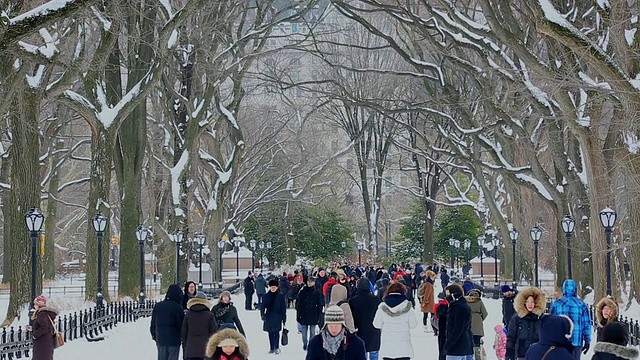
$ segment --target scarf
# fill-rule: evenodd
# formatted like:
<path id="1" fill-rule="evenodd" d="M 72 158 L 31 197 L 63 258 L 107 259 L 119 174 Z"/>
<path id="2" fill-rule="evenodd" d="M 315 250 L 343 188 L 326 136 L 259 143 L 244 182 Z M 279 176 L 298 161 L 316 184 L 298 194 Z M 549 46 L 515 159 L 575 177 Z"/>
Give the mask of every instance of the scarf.
<path id="1" fill-rule="evenodd" d="M 345 329 L 344 326 L 340 333 L 335 337 L 330 334 L 327 329 L 322 329 L 321 333 L 323 341 L 323 348 L 331 355 L 336 355 L 337 351 L 339 350 L 340 346 L 343 341 L 345 337 Z"/>
<path id="2" fill-rule="evenodd" d="M 220 319 L 229 311 L 230 307 L 230 303 L 228 304 L 221 302 L 220 301 L 219 305 L 215 311 L 214 315 L 217 321 L 218 320 Z"/>

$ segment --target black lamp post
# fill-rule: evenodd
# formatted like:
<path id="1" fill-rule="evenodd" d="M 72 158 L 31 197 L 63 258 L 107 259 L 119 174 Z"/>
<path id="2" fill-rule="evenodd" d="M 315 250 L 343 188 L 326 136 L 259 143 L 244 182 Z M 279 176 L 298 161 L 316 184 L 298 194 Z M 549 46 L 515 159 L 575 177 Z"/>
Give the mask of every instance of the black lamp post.
<path id="1" fill-rule="evenodd" d="M 456 239 L 454 242 L 455 252 L 455 263 L 457 266 L 456 274 L 458 273 L 460 268 L 459 257 L 459 250 L 461 243 L 460 241 Z"/>
<path id="2" fill-rule="evenodd" d="M 236 276 L 237 276 L 236 280 L 238 283 L 239 279 L 239 256 L 240 246 L 242 242 L 242 239 L 239 237 L 234 237 L 233 240 L 234 245 L 236 254 Z"/>
<path id="3" fill-rule="evenodd" d="M 31 293 L 30 316 L 35 311 L 33 303 L 36 297 L 36 288 L 37 266 L 37 241 L 44 222 L 44 215 L 36 208 L 32 208 L 25 216 L 25 223 L 27 228 L 30 233 L 31 243 Z"/>
<path id="4" fill-rule="evenodd" d="M 181 242 L 182 244 L 184 233 L 180 230 L 176 230 L 173 236 L 173 240 L 176 244 L 176 284 L 180 284 L 180 260 Z"/>
<path id="5" fill-rule="evenodd" d="M 534 243 L 534 251 L 535 273 L 535 286 L 540 288 L 539 275 L 538 252 L 538 246 L 542 235 L 542 231 L 536 224 L 530 231 L 530 235 Z"/>
<path id="6" fill-rule="evenodd" d="M 194 241 L 195 243 L 198 247 L 199 255 L 199 275 L 198 290 L 202 290 L 203 286 L 202 279 L 202 258 L 204 245 L 206 241 L 206 240 L 205 236 L 201 233 L 194 235 Z"/>
<path id="7" fill-rule="evenodd" d="M 485 237 L 482 236 L 478 237 L 477 242 L 479 247 L 480 257 L 480 281 L 482 286 L 484 286 L 484 281 L 483 264 L 484 244 L 484 238 Z"/>
<path id="8" fill-rule="evenodd" d="M 140 250 L 140 287 L 139 302 L 140 304 L 144 303 L 145 297 L 145 292 L 146 286 L 145 279 L 144 256 L 144 248 L 145 244 L 148 234 L 148 229 L 143 226 L 144 225 L 139 225 L 136 230 L 136 237 L 139 242 Z"/>
<path id="9" fill-rule="evenodd" d="M 499 257 L 498 250 L 498 246 L 500 245 L 500 241 L 499 238 L 494 236 L 492 239 L 492 243 L 494 252 L 494 264 L 495 280 L 495 284 L 496 288 L 499 284 L 498 271 L 498 255 Z"/>
<path id="10" fill-rule="evenodd" d="M 252 272 L 255 271 L 255 255 L 256 245 L 256 241 L 255 239 L 251 239 L 249 243 L 252 255 L 252 259 L 251 268 Z"/>
<path id="11" fill-rule="evenodd" d="M 575 226 L 575 220 L 570 215 L 566 215 L 561 221 L 561 225 L 566 237 L 567 245 L 567 262 L 568 270 L 567 276 L 570 280 L 572 277 L 572 269 L 571 246 L 571 239 Z"/>
<path id="12" fill-rule="evenodd" d="M 455 239 L 451 238 L 449 239 L 450 251 L 450 268 L 453 269 L 454 267 L 453 249 L 455 241 Z"/>
<path id="13" fill-rule="evenodd" d="M 98 274 L 97 278 L 98 282 L 97 286 L 98 286 L 96 299 L 97 305 L 101 309 L 103 305 L 103 298 L 102 275 L 102 244 L 105 231 L 108 223 L 108 219 L 99 211 L 93 218 L 93 226 L 95 231 L 96 231 L 98 243 Z"/>
<path id="14" fill-rule="evenodd" d="M 153 244 L 155 245 L 152 245 L 152 250 L 153 270 L 153 282 L 155 283 L 157 280 L 157 258 L 156 253 L 157 255 L 158 245 Z"/>
<path id="15" fill-rule="evenodd" d="M 463 245 L 465 252 L 465 264 L 464 268 L 468 269 L 466 270 L 467 274 L 463 274 L 466 275 L 467 275 L 469 270 L 469 259 L 470 255 L 469 254 L 471 243 L 470 239 L 465 239 L 463 243 Z"/>
<path id="16" fill-rule="evenodd" d="M 224 240 L 220 239 L 221 240 L 218 240 L 217 244 L 219 251 L 219 271 L 220 275 L 219 282 L 219 287 L 222 288 L 222 284 L 223 282 L 222 278 L 223 266 L 223 260 L 222 258 L 225 247 L 226 244 Z"/>
<path id="17" fill-rule="evenodd" d="M 358 265 L 361 266 L 361 253 L 364 247 L 364 244 L 360 243 L 357 244 L 358 254 Z"/>
<path id="18" fill-rule="evenodd" d="M 264 241 L 260 241 L 259 243 L 259 247 L 260 251 L 259 254 L 260 260 L 259 258 L 260 267 L 260 271 L 262 274 L 263 267 L 264 249 L 265 245 Z"/>
<path id="19" fill-rule="evenodd" d="M 605 230 L 606 239 L 607 243 L 606 263 L 607 273 L 606 278 L 607 282 L 606 287 L 607 296 L 611 297 L 612 293 L 611 268 L 611 240 L 612 230 L 615 224 L 617 216 L 617 213 L 613 210 L 608 207 L 600 211 L 600 219 L 601 223 Z"/>
<path id="20" fill-rule="evenodd" d="M 269 263 L 269 268 L 271 268 L 271 253 L 272 245 L 271 241 L 268 241 L 266 244 L 267 251 Z"/>
<path id="21" fill-rule="evenodd" d="M 519 233 L 517 229 L 514 227 L 509 231 L 509 235 L 512 242 L 512 251 L 513 281 L 514 289 L 517 285 L 517 281 L 516 260 L 516 247 L 517 241 L 519 237 Z"/>

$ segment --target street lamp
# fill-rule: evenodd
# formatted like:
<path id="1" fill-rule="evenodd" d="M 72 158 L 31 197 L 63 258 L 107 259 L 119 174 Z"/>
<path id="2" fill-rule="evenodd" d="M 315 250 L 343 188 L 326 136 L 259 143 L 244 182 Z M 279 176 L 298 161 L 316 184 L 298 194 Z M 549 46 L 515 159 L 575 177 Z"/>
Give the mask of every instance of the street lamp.
<path id="1" fill-rule="evenodd" d="M 99 211 L 94 217 L 92 223 L 97 235 L 98 245 L 98 285 L 97 294 L 96 298 L 97 306 L 102 309 L 103 303 L 102 273 L 102 244 L 105 231 L 108 223 L 108 219 Z"/>
<path id="2" fill-rule="evenodd" d="M 567 276 L 570 280 L 572 278 L 571 243 L 571 239 L 575 226 L 575 220 L 570 215 L 566 215 L 561 221 L 561 225 L 566 237 L 567 245 L 567 261 L 568 271 Z"/>
<path id="3" fill-rule="evenodd" d="M 509 236 L 512 242 L 512 254 L 513 260 L 512 258 L 513 272 L 513 281 L 514 289 L 517 285 L 517 281 L 516 260 L 516 247 L 517 241 L 519 237 L 519 233 L 517 229 L 514 227 L 509 231 Z"/>
<path id="4" fill-rule="evenodd" d="M 539 278 L 538 255 L 538 246 L 542 235 L 542 231 L 536 224 L 530 231 L 530 236 L 532 239 L 534 243 L 534 251 L 535 273 L 535 286 L 538 287 L 540 286 Z"/>
<path id="5" fill-rule="evenodd" d="M 467 274 L 464 275 L 468 275 L 469 269 L 469 259 L 470 255 L 469 254 L 471 243 L 470 239 L 465 239 L 463 243 L 464 248 L 465 252 L 465 267 L 467 270 Z"/>
<path id="6" fill-rule="evenodd" d="M 479 236 L 477 240 L 477 243 L 479 247 L 480 257 L 480 281 L 482 286 L 484 286 L 484 282 L 483 263 L 484 243 L 484 238 L 483 236 Z"/>
<path id="7" fill-rule="evenodd" d="M 154 245 L 156 244 L 152 245 L 152 249 L 153 269 L 153 282 L 156 283 L 157 279 L 157 255 L 158 245 Z"/>
<path id="8" fill-rule="evenodd" d="M 607 243 L 607 256 L 606 260 L 607 274 L 607 290 L 607 296 L 612 296 L 611 271 L 611 240 L 612 230 L 615 224 L 617 216 L 617 213 L 613 210 L 608 207 L 600 211 L 600 219 L 601 223 L 605 230 L 606 239 Z"/>
<path id="9" fill-rule="evenodd" d="M 203 286 L 202 281 L 202 258 L 204 245 L 206 241 L 206 240 L 205 236 L 201 233 L 195 235 L 193 241 L 197 244 L 199 252 L 199 281 L 198 286 L 199 290 L 202 290 Z"/>
<path id="10" fill-rule="evenodd" d="M 42 228 L 44 221 L 44 215 L 36 208 L 32 208 L 25 216 L 25 223 L 27 228 L 30 233 L 31 243 L 31 292 L 31 303 L 30 316 L 34 310 L 33 303 L 36 297 L 36 287 L 37 265 L 37 244 L 38 236 Z"/>
<path id="11" fill-rule="evenodd" d="M 358 265 L 361 266 L 361 253 L 364 247 L 364 244 L 360 243 L 357 244 L 358 254 Z"/>
<path id="12" fill-rule="evenodd" d="M 221 289 L 223 281 L 222 279 L 223 265 L 222 258 L 224 250 L 226 244 L 224 240 L 220 239 L 219 239 L 217 243 L 217 244 L 219 251 L 219 270 L 220 276 L 219 281 L 220 287 Z"/>
<path id="13" fill-rule="evenodd" d="M 136 230 L 136 237 L 139 242 L 140 252 L 140 287 L 139 302 L 140 304 L 144 303 L 145 297 L 145 291 L 146 287 L 145 280 L 144 257 L 144 247 L 148 234 L 148 229 L 143 226 L 144 225 L 139 225 Z"/>
<path id="14" fill-rule="evenodd" d="M 457 270 L 459 271 L 460 268 L 459 259 L 458 253 L 459 255 L 459 250 L 461 243 L 460 241 L 456 239 L 454 242 L 454 246 L 456 249 L 455 254 L 455 262 L 457 265 Z"/>
<path id="15" fill-rule="evenodd" d="M 268 256 L 269 264 L 270 269 L 271 267 L 271 260 L 269 258 L 271 258 L 271 253 L 272 245 L 271 241 L 268 241 L 266 244 L 267 252 Z"/>
<path id="16" fill-rule="evenodd" d="M 260 267 L 260 271 L 262 274 L 263 265 L 264 249 L 265 245 L 264 241 L 260 241 L 259 243 L 260 255 L 260 261 L 259 259 Z"/>
<path id="17" fill-rule="evenodd" d="M 494 248 L 494 263 L 495 281 L 495 285 L 497 288 L 499 284 L 498 273 L 498 264 L 497 266 L 498 258 L 498 246 L 500 245 L 500 241 L 498 237 L 493 237 L 492 240 L 492 244 Z"/>
<path id="18" fill-rule="evenodd" d="M 236 281 L 239 281 L 239 256 L 240 246 L 242 243 L 242 238 L 238 236 L 237 236 L 233 238 L 234 248 L 235 246 L 236 258 L 236 269 L 237 275 L 236 273 L 237 278 Z"/>
<path id="19" fill-rule="evenodd" d="M 454 243 L 455 243 L 455 239 L 451 238 L 449 239 L 450 251 L 450 268 L 453 269 L 454 267 L 453 251 Z"/>
<path id="20" fill-rule="evenodd" d="M 174 232 L 173 240 L 176 244 L 176 284 L 180 284 L 180 258 L 181 244 L 183 240 L 184 233 L 180 230 L 179 229 Z"/>
<path id="21" fill-rule="evenodd" d="M 251 265 L 252 273 L 255 269 L 255 257 L 256 241 L 255 239 L 251 239 L 249 243 L 251 249 L 252 257 L 252 263 Z"/>

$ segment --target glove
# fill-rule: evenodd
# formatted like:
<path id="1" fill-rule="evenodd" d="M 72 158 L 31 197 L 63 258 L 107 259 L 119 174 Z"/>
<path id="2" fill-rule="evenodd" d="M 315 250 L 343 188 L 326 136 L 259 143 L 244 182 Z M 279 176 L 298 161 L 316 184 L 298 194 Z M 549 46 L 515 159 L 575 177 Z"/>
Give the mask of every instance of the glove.
<path id="1" fill-rule="evenodd" d="M 583 354 L 587 354 L 587 351 L 588 353 L 590 347 L 590 343 L 585 340 L 582 348 L 583 349 L 582 352 Z"/>

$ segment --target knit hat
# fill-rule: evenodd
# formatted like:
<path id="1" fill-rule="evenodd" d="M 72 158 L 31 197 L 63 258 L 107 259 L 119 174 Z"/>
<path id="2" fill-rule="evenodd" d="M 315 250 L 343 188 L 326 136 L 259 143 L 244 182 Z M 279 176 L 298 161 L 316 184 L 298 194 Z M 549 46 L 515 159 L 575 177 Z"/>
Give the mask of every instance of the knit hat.
<path id="1" fill-rule="evenodd" d="M 613 322 L 606 325 L 602 330 L 602 341 L 619 345 L 626 346 L 629 341 L 629 335 L 625 327 L 622 323 L 618 322 Z"/>
<path id="2" fill-rule="evenodd" d="M 227 338 L 222 340 L 218 343 L 218 347 L 229 346 L 239 347 L 237 341 L 232 338 Z"/>
<path id="3" fill-rule="evenodd" d="M 231 293 L 229 291 L 225 290 L 220 293 L 219 300 L 222 300 L 222 298 L 227 297 L 230 299 L 231 299 Z"/>
<path id="4" fill-rule="evenodd" d="M 503 293 L 512 291 L 511 287 L 508 285 L 506 284 L 501 286 L 501 292 Z"/>
<path id="5" fill-rule="evenodd" d="M 340 324 L 345 325 L 345 319 L 343 310 L 338 306 L 336 305 L 331 305 L 325 310 L 324 319 L 324 323 L 327 324 Z"/>
<path id="6" fill-rule="evenodd" d="M 460 286 L 452 284 L 446 287 L 445 290 L 448 290 L 451 296 L 456 300 L 462 297 L 463 295 L 463 290 Z"/>
<path id="7" fill-rule="evenodd" d="M 207 297 L 205 293 L 201 291 L 197 291 L 194 297 L 194 298 L 207 299 Z"/>
<path id="8" fill-rule="evenodd" d="M 41 295 L 34 299 L 34 306 L 44 307 L 47 303 L 47 299 L 45 296 Z"/>
<path id="9" fill-rule="evenodd" d="M 319 267 L 318 270 L 318 272 L 325 271 L 325 268 L 323 267 Z"/>
<path id="10" fill-rule="evenodd" d="M 312 276 L 310 276 L 307 278 L 307 282 L 314 282 L 316 281 L 316 277 Z"/>
<path id="11" fill-rule="evenodd" d="M 270 281 L 269 279 L 268 285 L 269 287 L 274 286 L 279 286 L 278 281 L 275 279 L 271 279 Z"/>

